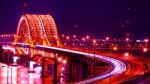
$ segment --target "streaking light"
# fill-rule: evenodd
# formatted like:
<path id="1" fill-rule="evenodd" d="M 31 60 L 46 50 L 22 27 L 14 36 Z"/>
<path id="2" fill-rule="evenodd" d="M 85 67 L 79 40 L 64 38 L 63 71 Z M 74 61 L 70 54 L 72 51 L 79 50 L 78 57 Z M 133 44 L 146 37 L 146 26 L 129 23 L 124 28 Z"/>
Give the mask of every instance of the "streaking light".
<path id="1" fill-rule="evenodd" d="M 119 60 L 109 57 L 96 54 L 95 55 L 91 53 L 84 52 L 72 50 L 66 49 L 55 47 L 46 46 L 42 45 L 36 45 L 37 48 L 43 48 L 52 49 L 58 51 L 67 52 L 71 53 L 78 54 L 91 58 L 93 58 L 95 56 L 96 59 L 99 60 L 103 60 L 103 61 L 108 63 L 112 65 L 113 68 L 112 71 L 109 72 L 102 75 L 99 75 L 95 77 L 85 80 L 82 81 L 75 84 L 85 84 L 93 82 L 99 80 L 110 77 L 116 75 L 123 73 L 125 70 L 126 72 L 126 67 L 125 63 Z M 21 42 L 20 44 L 22 44 Z"/>

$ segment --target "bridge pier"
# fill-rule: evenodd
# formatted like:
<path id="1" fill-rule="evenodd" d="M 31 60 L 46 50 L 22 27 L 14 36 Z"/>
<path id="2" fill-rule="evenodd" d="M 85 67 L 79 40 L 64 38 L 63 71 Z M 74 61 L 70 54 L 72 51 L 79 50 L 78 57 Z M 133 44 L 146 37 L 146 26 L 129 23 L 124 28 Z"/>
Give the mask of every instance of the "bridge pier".
<path id="1" fill-rule="evenodd" d="M 59 54 L 55 53 L 54 60 L 54 84 L 57 84 L 57 59 L 58 55 Z"/>
<path id="2" fill-rule="evenodd" d="M 2 55 L 2 62 L 5 63 L 9 64 L 13 62 L 13 54 L 10 52 L 3 52 Z"/>
<path id="3" fill-rule="evenodd" d="M 48 64 L 47 64 L 45 59 L 47 58 L 43 57 L 42 60 L 42 72 L 41 77 L 43 78 L 48 77 L 48 72 L 47 74 L 48 68 Z"/>
<path id="4" fill-rule="evenodd" d="M 78 56 L 79 57 L 75 56 L 68 56 L 69 58 L 68 57 L 67 71 L 67 75 L 66 73 L 67 77 L 66 80 L 70 82 L 78 81 L 88 77 L 88 74 L 87 74 L 89 70 L 88 69 L 88 65 L 89 67 L 88 63 L 84 62 L 86 61 L 86 59 L 84 59 L 85 61 L 83 61 L 83 58 Z"/>

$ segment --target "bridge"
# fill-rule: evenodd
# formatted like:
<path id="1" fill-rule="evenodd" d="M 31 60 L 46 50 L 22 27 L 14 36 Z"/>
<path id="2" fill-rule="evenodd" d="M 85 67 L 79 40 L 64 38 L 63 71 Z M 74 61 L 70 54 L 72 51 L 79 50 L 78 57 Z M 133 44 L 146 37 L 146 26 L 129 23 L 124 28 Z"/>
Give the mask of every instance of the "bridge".
<path id="1" fill-rule="evenodd" d="M 6 82 L 3 81 L 2 83 L 12 83 L 16 84 L 20 83 L 31 84 L 37 83 L 35 84 L 47 84 L 51 83 L 58 84 L 72 83 L 79 84 L 87 84 L 90 83 L 103 84 L 132 83 L 138 82 L 142 79 L 146 77 L 150 70 L 150 60 L 142 58 L 138 58 L 133 56 L 124 56 L 120 54 L 112 54 L 108 52 L 104 52 L 88 49 L 84 49 L 79 47 L 77 48 L 72 48 L 64 46 L 63 45 L 59 36 L 55 22 L 52 16 L 50 15 L 27 14 L 24 15 L 22 15 L 19 21 L 16 33 L 13 42 L 8 42 L 2 43 L 2 47 L 3 51 L 1 55 L 2 68 L 7 68 L 3 71 L 6 71 L 7 75 Z M 29 76 L 21 78 L 21 76 L 18 77 L 20 77 L 19 82 L 14 76 L 18 76 L 16 70 L 21 71 L 19 72 L 24 71 L 24 74 L 29 74 Z M 36 77 L 29 79 L 33 82 L 24 82 L 30 77 L 34 76 L 35 75 L 36 75 Z M 17 58 L 16 61 L 14 61 L 14 58 Z M 12 72 L 15 71 L 15 73 Z"/>

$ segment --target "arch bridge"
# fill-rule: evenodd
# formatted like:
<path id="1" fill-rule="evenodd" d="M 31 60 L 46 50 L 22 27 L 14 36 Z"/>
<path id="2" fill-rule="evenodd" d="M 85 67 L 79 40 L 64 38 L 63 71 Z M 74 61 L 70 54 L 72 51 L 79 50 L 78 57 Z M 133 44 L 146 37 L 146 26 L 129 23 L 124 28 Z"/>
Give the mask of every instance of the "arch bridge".
<path id="1" fill-rule="evenodd" d="M 46 15 L 30 14 L 24 14 L 26 15 L 22 15 L 19 21 L 16 34 L 14 41 L 14 44 L 21 43 L 30 44 L 30 46 L 40 45 L 53 46 L 60 46 L 61 44 L 58 33 L 56 25 L 54 20 L 52 16 L 50 15 Z"/>

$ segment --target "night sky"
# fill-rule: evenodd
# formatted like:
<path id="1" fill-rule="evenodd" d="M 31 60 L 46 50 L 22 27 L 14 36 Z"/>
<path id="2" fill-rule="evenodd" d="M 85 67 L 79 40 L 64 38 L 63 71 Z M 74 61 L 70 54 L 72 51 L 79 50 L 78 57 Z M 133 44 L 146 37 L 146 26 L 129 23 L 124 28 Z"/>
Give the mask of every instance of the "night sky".
<path id="1" fill-rule="evenodd" d="M 102 38 L 107 35 L 110 35 L 118 37 L 120 36 L 124 36 L 125 33 L 129 32 L 131 37 L 137 38 L 146 36 L 150 36 L 150 0 L 0 0 L 0 27 L 1 29 L 0 34 L 9 33 L 15 33 L 20 16 L 25 13 L 46 14 L 51 14 L 55 19 L 56 23 L 58 27 L 59 33 L 64 34 L 69 34 L 86 35 L 88 34 L 94 37 L 98 38 Z"/>

